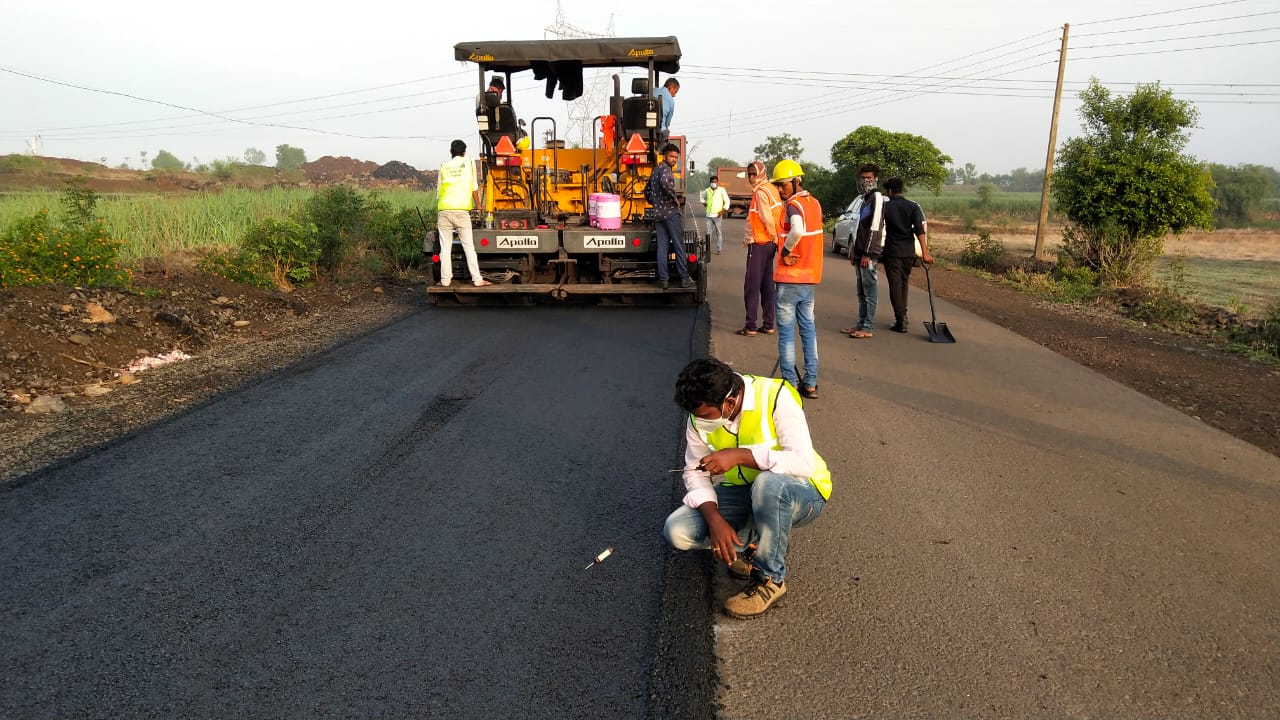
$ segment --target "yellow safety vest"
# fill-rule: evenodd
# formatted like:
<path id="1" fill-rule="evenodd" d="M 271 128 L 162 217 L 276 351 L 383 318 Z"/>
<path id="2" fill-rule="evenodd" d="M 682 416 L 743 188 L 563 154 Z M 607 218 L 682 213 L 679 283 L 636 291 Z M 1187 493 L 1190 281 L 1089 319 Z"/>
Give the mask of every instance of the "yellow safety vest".
<path id="1" fill-rule="evenodd" d="M 450 159 L 441 166 L 438 178 L 438 210 L 453 210 L 468 211 L 472 209 L 474 193 L 478 188 L 474 163 L 463 155 Z"/>
<path id="2" fill-rule="evenodd" d="M 773 417 L 779 394 L 785 389 L 801 404 L 800 396 L 795 388 L 781 379 L 744 376 L 751 379 L 756 393 L 756 402 L 753 410 L 743 409 L 739 419 L 739 432 L 736 436 L 725 428 L 719 428 L 710 433 L 699 431 L 700 436 L 712 451 L 729 448 L 757 449 L 764 448 L 776 450 L 781 449 Z M 832 480 L 827 464 L 815 450 L 816 467 L 813 475 L 809 479 L 825 500 L 829 499 L 832 488 Z M 743 466 L 735 466 L 724 473 L 723 485 L 742 485 L 752 483 L 762 470 Z"/>

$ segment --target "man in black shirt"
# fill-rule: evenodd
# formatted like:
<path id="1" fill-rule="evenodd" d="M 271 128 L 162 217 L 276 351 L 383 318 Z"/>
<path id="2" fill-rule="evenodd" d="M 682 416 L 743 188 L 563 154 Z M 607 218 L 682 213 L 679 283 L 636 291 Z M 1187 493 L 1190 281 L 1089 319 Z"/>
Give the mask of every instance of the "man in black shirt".
<path id="1" fill-rule="evenodd" d="M 919 205 L 903 196 L 904 186 L 903 179 L 895 177 L 885 181 L 885 187 L 889 196 L 883 207 L 886 228 L 884 248 L 882 256 L 889 285 L 891 303 L 895 314 L 895 324 L 889 329 L 901 333 L 906 333 L 908 285 L 909 276 L 917 258 L 928 264 L 932 264 L 934 260 L 928 249 L 926 234 L 927 226 L 923 211 Z"/>

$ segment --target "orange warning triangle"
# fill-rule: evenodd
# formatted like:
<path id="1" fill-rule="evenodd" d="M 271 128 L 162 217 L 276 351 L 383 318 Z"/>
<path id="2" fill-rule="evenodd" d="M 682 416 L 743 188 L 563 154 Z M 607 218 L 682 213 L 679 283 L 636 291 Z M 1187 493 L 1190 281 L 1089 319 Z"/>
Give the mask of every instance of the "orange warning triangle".
<path id="1" fill-rule="evenodd" d="M 641 154 L 647 152 L 647 146 L 638 133 L 633 133 L 626 144 L 625 152 L 629 154 Z"/>
<path id="2" fill-rule="evenodd" d="M 499 155 L 515 155 L 517 152 L 509 136 L 503 134 L 495 149 L 495 153 Z"/>

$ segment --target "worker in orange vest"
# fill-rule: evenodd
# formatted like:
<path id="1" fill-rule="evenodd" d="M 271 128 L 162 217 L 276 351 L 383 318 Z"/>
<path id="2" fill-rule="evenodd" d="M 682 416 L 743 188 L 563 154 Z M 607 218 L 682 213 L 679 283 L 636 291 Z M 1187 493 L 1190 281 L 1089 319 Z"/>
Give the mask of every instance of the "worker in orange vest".
<path id="1" fill-rule="evenodd" d="M 805 398 L 817 398 L 818 356 L 814 307 L 816 288 L 821 281 L 823 258 L 823 232 L 822 211 L 818 200 L 800 186 L 804 171 L 795 160 L 783 159 L 776 164 L 770 179 L 785 202 L 783 220 L 778 239 L 779 251 L 774 276 L 776 287 L 776 318 L 778 331 L 779 361 L 782 377 L 793 385 Z M 802 378 L 797 371 L 795 352 L 795 332 L 799 329 L 804 369 Z"/>
<path id="2" fill-rule="evenodd" d="M 746 175 L 752 186 L 752 196 L 742 245 L 748 249 L 744 284 L 745 324 L 736 334 L 751 337 L 758 333 L 771 334 L 775 333 L 775 286 L 773 278 L 778 232 L 782 222 L 783 204 L 776 188 L 769 183 L 764 163 L 755 159 L 747 166 Z M 757 312 L 762 322 L 757 325 Z"/>

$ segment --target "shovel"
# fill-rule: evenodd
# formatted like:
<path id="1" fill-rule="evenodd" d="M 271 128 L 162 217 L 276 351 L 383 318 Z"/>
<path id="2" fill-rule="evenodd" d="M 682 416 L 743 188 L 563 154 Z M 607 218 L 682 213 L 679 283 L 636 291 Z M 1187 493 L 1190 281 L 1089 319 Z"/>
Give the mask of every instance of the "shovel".
<path id="1" fill-rule="evenodd" d="M 956 341 L 945 323 L 941 323 L 937 322 L 928 263 L 922 263 L 925 270 L 931 315 L 932 322 L 925 322 L 923 323 L 928 333 L 930 342 L 937 343 L 955 343 Z"/>

